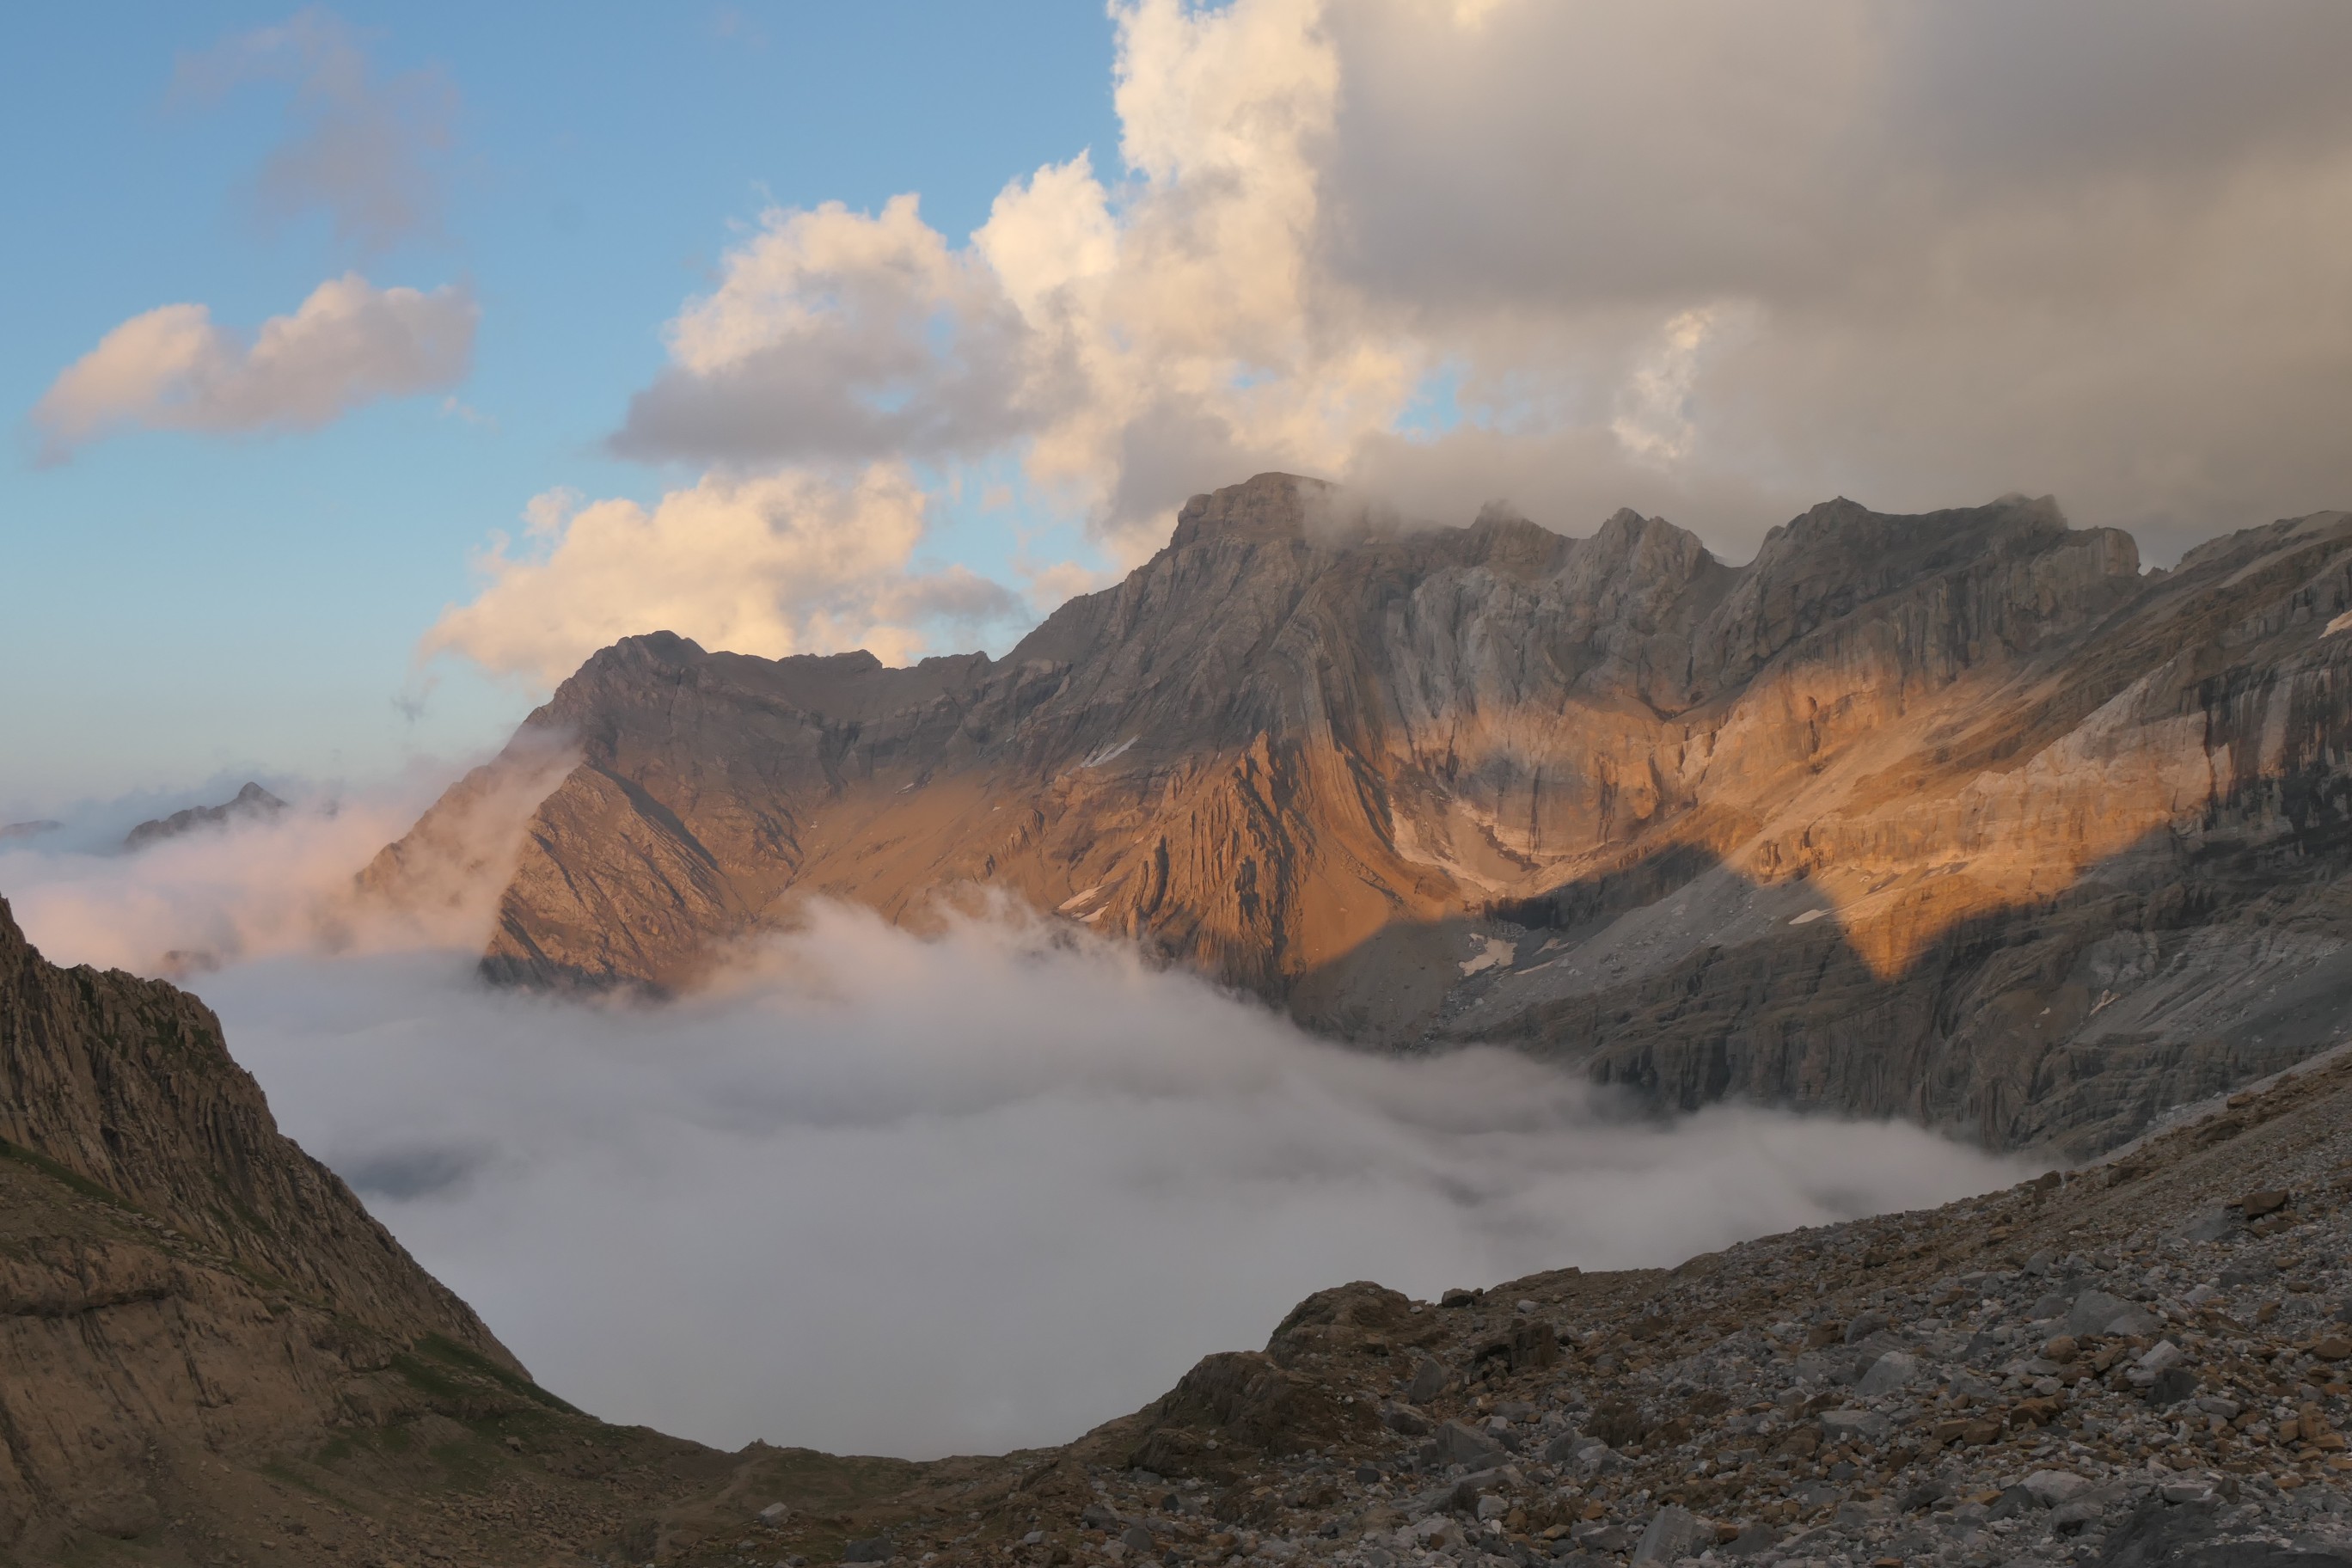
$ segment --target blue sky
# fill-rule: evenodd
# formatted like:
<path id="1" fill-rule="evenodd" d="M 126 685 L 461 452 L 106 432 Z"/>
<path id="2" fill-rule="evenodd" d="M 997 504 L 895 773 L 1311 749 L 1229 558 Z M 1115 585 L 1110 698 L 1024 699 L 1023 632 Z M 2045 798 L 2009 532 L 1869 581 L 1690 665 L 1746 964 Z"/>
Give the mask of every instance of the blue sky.
<path id="1" fill-rule="evenodd" d="M 1494 500 L 1572 535 L 1627 505 L 1675 521 L 1737 562 L 1776 523 L 1833 494 L 1899 512 L 2052 493 L 2075 523 L 2127 527 L 2154 563 L 2220 531 L 2352 503 L 2352 109 L 2335 68 L 2352 49 L 2352 9 L 2330 0 L 1828 0 L 1788 9 L 1707 0 L 1051 0 L 990 7 L 874 1 L 849 6 L 76 5 L 12 14 L 1 49 L 0 404 L 14 437 L 0 460 L 0 824 L 94 798 L 210 794 L 243 776 L 354 784 L 478 753 L 596 646 L 657 626 L 742 652 L 1001 650 L 1044 609 L 1147 558 L 1187 495 L 1276 467 L 1351 482 L 1425 523 L 1464 523 Z"/>
<path id="2" fill-rule="evenodd" d="M 1109 100 L 1110 23 L 1087 0 L 996 7 L 878 1 L 713 6 L 341 5 L 379 79 L 431 69 L 455 91 L 452 144 L 431 162 L 446 198 L 441 230 L 370 256 L 338 243 L 321 212 L 272 224 L 255 212 L 250 187 L 288 123 L 291 88 L 257 81 L 212 106 L 170 102 L 176 61 L 287 17 L 283 6 L 93 5 L 13 12 L 0 59 L 0 135 L 16 242 L 0 247 L 0 404 L 16 418 L 114 324 L 155 306 L 193 300 L 242 327 L 289 310 L 320 280 L 355 266 L 380 286 L 469 284 L 483 310 L 471 374 L 457 395 L 483 422 L 445 413 L 436 395 L 378 402 L 316 432 L 235 436 L 137 430 L 38 468 L 19 443 L 0 466 L 0 659 L 14 675 L 0 689 L 0 816 L 27 816 L 83 794 L 192 785 L 215 773 L 258 768 L 362 776 L 414 746 L 447 752 L 494 742 L 528 704 L 525 689 L 446 666 L 416 721 L 399 712 L 418 633 L 469 587 L 468 553 L 551 486 L 650 498 L 666 476 L 597 449 L 662 358 L 661 325 L 708 282 L 730 228 L 770 203 L 877 205 L 898 191 L 921 191 L 926 216 L 957 236 L 979 223 L 1006 174 L 1117 141 Z M 986 566 L 997 541 L 977 534 L 940 542 Z"/>

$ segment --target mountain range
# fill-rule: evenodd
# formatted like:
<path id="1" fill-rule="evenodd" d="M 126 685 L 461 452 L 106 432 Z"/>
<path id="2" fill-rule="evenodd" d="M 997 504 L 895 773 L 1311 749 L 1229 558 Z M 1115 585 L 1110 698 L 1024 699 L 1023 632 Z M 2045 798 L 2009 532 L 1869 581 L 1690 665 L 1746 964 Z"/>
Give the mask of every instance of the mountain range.
<path id="1" fill-rule="evenodd" d="M 975 653 L 888 668 L 867 653 L 755 658 L 656 632 L 601 650 L 362 875 L 373 897 L 417 902 L 463 872 L 486 813 L 520 841 L 482 964 L 495 980 L 541 986 L 687 988 L 818 896 L 920 926 L 954 900 L 1008 897 L 1265 999 L 1309 1028 L 1384 1050 L 1496 1043 L 1561 1061 L 1665 1110 L 1728 1098 L 1923 1121 L 1999 1148 L 2048 1144 L 2078 1155 L 2126 1140 L 2165 1109 L 2301 1058 L 2333 1037 L 2352 989 L 2347 747 L 2352 645 L 2352 514 L 2323 512 L 2215 539 L 2168 569 L 2143 569 L 2126 533 L 2072 528 L 2048 498 L 1902 517 L 1831 500 L 1771 531 L 1748 563 L 1727 566 L 1685 530 L 1625 510 L 1579 540 L 1492 506 L 1468 527 L 1411 527 L 1335 486 L 1273 473 L 1189 501 L 1167 546 L 1115 586 L 1066 603 L 1001 660 Z"/>
<path id="2" fill-rule="evenodd" d="M 2352 519 L 2330 513 L 2236 534 L 2148 572 L 2121 533 L 2070 530 L 2047 500 L 1897 519 L 1834 501 L 1794 521 L 1734 569 L 1667 524 L 1622 512 L 1586 541 L 1492 512 L 1464 530 L 1410 530 L 1307 480 L 1268 475 L 1190 504 L 1171 546 L 1117 587 L 1068 604 L 1004 659 L 753 658 L 652 634 L 603 651 L 364 873 L 369 896 L 431 908 L 488 874 L 503 885 L 484 971 L 502 984 L 682 990 L 822 896 L 920 926 L 957 901 L 1007 897 L 1159 954 L 1374 1050 L 1498 1043 L 1570 1062 L 1661 1105 L 1738 1094 L 1958 1124 L 1988 1142 L 2113 1149 L 2106 1159 L 1940 1208 L 1766 1237 L 1665 1270 L 1549 1272 L 1423 1303 L 1363 1281 L 1318 1292 L 1255 1350 L 1209 1355 L 1161 1398 L 1055 1449 L 919 1463 L 752 1446 L 733 1454 L 593 1418 L 551 1392 L 276 1123 L 202 1002 L 159 981 L 48 963 L 0 913 L 0 1560 L 173 1564 L 936 1562 L 1032 1568 L 1110 1562 L 1617 1566 L 1717 1555 L 1793 1562 L 2351 1563 L 2347 1238 L 2352 1054 L 2330 1050 L 2345 984 L 2343 633 L 2352 623 Z"/>

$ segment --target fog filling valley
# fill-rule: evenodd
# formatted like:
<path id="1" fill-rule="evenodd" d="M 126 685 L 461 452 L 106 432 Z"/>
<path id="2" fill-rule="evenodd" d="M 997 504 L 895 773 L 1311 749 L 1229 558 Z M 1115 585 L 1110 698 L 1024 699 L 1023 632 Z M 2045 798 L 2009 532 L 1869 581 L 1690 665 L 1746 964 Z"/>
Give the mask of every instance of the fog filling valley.
<path id="1" fill-rule="evenodd" d="M 2015 1181 L 2029 1169 L 1912 1127 L 1722 1106 L 1665 1124 L 1622 1116 L 1580 1078 L 1499 1050 L 1393 1059 L 1330 1046 L 1187 974 L 1154 970 L 1125 947 L 1010 910 L 918 937 L 856 909 L 817 907 L 804 931 L 756 949 L 703 994 L 662 1005 L 583 1003 L 492 990 L 475 976 L 478 936 L 355 924 L 341 903 L 353 870 L 413 816 L 411 800 L 177 838 L 133 856 L 0 851 L 0 892 L 48 957 L 157 973 L 211 960 L 183 981 L 219 1011 L 233 1051 L 266 1088 L 282 1128 L 344 1176 L 423 1264 L 470 1301 L 544 1385 L 595 1414 L 732 1447 L 749 1440 L 916 1458 L 1061 1442 L 1158 1396 L 1203 1352 L 1259 1346 L 1287 1308 L 1314 1289 L 1367 1278 L 1421 1297 L 1550 1268 L 1667 1265 L 1748 1236 L 1941 1201 Z"/>

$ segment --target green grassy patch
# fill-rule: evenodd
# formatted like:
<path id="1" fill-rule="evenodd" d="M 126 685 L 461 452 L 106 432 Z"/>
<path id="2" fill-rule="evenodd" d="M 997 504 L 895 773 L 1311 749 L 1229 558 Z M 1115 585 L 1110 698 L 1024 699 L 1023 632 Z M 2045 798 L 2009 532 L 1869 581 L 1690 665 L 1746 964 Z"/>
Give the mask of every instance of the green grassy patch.
<path id="1" fill-rule="evenodd" d="M 551 1409 L 569 1415 L 583 1415 L 583 1412 L 526 1378 L 502 1366 L 485 1356 L 438 1333 L 427 1333 L 412 1346 L 412 1351 L 448 1367 L 488 1379 L 516 1394 Z"/>
<path id="2" fill-rule="evenodd" d="M 442 1468 L 450 1484 L 462 1490 L 482 1490 L 506 1468 L 506 1456 L 493 1445 L 478 1437 L 436 1445 L 428 1451 L 431 1458 Z"/>
<path id="3" fill-rule="evenodd" d="M 0 1156 L 18 1163 L 62 1183 L 79 1194 L 100 1201 L 130 1213 L 138 1214 L 143 1211 L 110 1189 L 30 1149 L 0 1139 Z"/>
<path id="4" fill-rule="evenodd" d="M 424 1393 L 439 1400 L 456 1402 L 463 1400 L 473 1391 L 446 1371 L 409 1353 L 402 1352 L 392 1357 L 392 1368 L 405 1381 Z"/>

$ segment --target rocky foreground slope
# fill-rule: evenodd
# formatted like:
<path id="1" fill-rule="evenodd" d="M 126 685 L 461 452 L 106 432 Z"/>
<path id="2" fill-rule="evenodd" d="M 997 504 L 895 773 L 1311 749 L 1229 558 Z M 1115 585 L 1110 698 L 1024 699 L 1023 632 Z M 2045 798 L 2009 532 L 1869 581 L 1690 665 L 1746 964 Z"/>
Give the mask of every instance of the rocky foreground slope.
<path id="1" fill-rule="evenodd" d="M 525 831 L 484 963 L 494 976 L 539 984 L 689 985 L 739 940 L 789 923 L 803 898 L 841 898 L 918 922 L 940 895 L 992 888 L 1265 995 L 1313 1027 L 1390 1047 L 1491 1040 L 1537 1051 L 1680 1108 L 1723 1097 L 1909 1117 L 1998 1146 L 2113 1147 L 2165 1109 L 2299 1058 L 2326 1040 L 2352 996 L 2352 515 L 2325 513 L 2215 540 L 2169 571 L 2141 572 L 2127 535 L 2072 529 L 2047 499 L 1897 518 L 1834 500 L 1774 530 L 1749 564 L 1727 567 L 1673 524 L 1622 511 L 1584 540 L 1495 512 L 1468 527 L 1399 531 L 1315 481 L 1265 474 L 1187 504 L 1168 547 L 1116 587 L 1070 601 L 999 662 L 978 653 L 892 670 L 864 653 L 767 661 L 650 634 L 597 653 L 528 720 L 507 755 L 449 793 L 363 879 L 395 900 L 450 881 L 472 820 L 520 792 Z"/>
<path id="2" fill-rule="evenodd" d="M 679 1560 L 704 1563 L 1212 1563 L 1609 1568 L 1620 1563 L 2094 1564 L 2245 1568 L 2352 1563 L 2352 1463 L 2341 1428 L 2352 1419 L 2352 1056 L 2340 1056 L 2167 1129 L 2111 1162 L 1948 1206 L 1763 1238 L 1665 1270 L 1593 1275 L 1565 1269 L 1423 1303 L 1367 1283 L 1326 1291 L 1299 1304 L 1262 1351 L 1208 1357 L 1160 1402 L 1062 1450 L 1021 1456 L 847 1510 L 771 1504 L 695 1544 L 670 1534 Z"/>
<path id="3" fill-rule="evenodd" d="M 230 1058 L 210 1010 L 173 986 L 115 972 L 56 968 L 33 951 L 0 901 L 0 1563 L 420 1562 L 450 1555 L 431 1497 L 457 1481 L 494 1482 L 514 1457 L 503 1439 L 562 1432 L 567 1452 L 513 1504 L 619 1534 L 635 1510 L 731 1471 L 732 1462 L 653 1434 L 604 1428 L 538 1389 L 469 1308 L 420 1268 L 339 1180 L 278 1132 L 258 1087 Z M 521 1512 L 474 1542 L 530 1539 Z"/>

